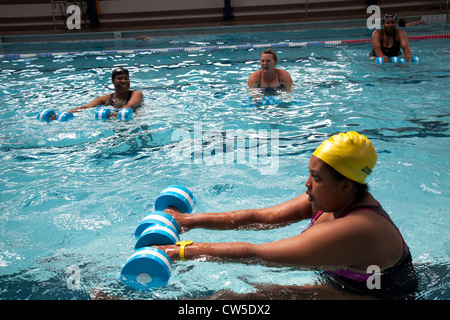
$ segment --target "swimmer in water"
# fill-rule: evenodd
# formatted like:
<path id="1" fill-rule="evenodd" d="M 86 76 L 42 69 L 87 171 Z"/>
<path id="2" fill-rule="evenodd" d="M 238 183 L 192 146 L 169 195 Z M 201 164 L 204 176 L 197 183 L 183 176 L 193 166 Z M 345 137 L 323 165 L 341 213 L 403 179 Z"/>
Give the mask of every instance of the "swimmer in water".
<path id="1" fill-rule="evenodd" d="M 130 108 L 134 111 L 143 103 L 143 92 L 135 90 L 130 90 L 130 86 L 129 71 L 122 67 L 116 67 L 112 73 L 112 81 L 115 89 L 114 93 L 109 94 L 98 97 L 88 104 L 69 110 L 68 113 L 74 113 L 85 109 L 92 108 L 103 105 L 106 106 L 111 106 L 117 109 L 126 108 Z M 118 112 L 113 112 L 107 117 L 117 117 Z M 51 121 L 56 119 L 56 115 L 50 117 Z"/>
<path id="2" fill-rule="evenodd" d="M 305 183 L 307 191 L 292 200 L 271 207 L 260 209 L 248 209 L 219 213 L 182 214 L 175 207 L 164 210 L 173 216 L 183 231 L 195 228 L 224 229 L 249 228 L 261 229 L 284 225 L 311 218 L 310 226 L 297 235 L 280 240 L 256 244 L 245 242 L 193 243 L 183 247 L 176 245 L 155 246 L 167 253 L 172 261 L 197 259 L 241 263 L 257 263 L 269 266 L 311 268 L 318 271 L 321 276 L 318 284 L 304 286 L 256 285 L 258 291 L 246 294 L 239 294 L 228 291 L 217 293 L 215 298 L 224 299 L 316 299 L 345 298 L 386 299 L 411 297 L 417 289 L 417 282 L 410 252 L 399 230 L 381 205 L 368 191 L 366 179 L 375 167 L 377 160 L 377 154 L 370 140 L 356 132 L 339 133 L 324 141 L 314 152 L 309 163 L 309 176 Z M 378 267 L 381 286 L 375 290 L 367 285 L 372 273 L 369 269 L 373 266 Z"/>
<path id="3" fill-rule="evenodd" d="M 383 29 L 375 30 L 372 35 L 371 41 L 372 45 L 372 50 L 369 54 L 370 58 L 374 59 L 377 57 L 382 57 L 385 62 L 391 62 L 390 58 L 393 57 L 402 55 L 402 49 L 405 56 L 405 61 L 412 62 L 412 57 L 408 39 L 405 31 L 397 28 L 398 17 L 394 14 L 387 14 L 384 18 Z"/>
<path id="4" fill-rule="evenodd" d="M 276 54 L 273 50 L 267 49 L 262 52 L 260 59 L 261 70 L 256 71 L 251 74 L 248 80 L 248 86 L 251 88 L 260 88 L 278 91 L 279 90 L 290 92 L 293 86 L 293 81 L 290 75 L 287 71 L 280 69 L 276 68 L 278 62 L 278 58 Z"/>

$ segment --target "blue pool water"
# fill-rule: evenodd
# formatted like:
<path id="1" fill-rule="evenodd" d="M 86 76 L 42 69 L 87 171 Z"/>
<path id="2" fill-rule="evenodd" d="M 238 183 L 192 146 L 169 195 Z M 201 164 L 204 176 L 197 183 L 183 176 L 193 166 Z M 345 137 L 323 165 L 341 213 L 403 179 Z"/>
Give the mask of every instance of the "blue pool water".
<path id="1" fill-rule="evenodd" d="M 289 71 L 296 85 L 295 91 L 274 103 L 251 103 L 246 85 L 249 74 L 259 68 L 259 51 L 255 49 L 194 52 L 88 55 L 66 55 L 42 58 L 2 58 L 0 66 L 0 299 L 89 299 L 89 291 L 99 288 L 114 295 L 145 299 L 205 298 L 224 288 L 241 293 L 252 291 L 251 283 L 292 284 L 312 284 L 317 278 L 316 272 L 308 270 L 196 261 L 175 264 L 168 285 L 148 293 L 137 292 L 124 286 L 119 280 L 120 269 L 133 252 L 135 227 L 152 210 L 155 199 L 166 186 L 176 183 L 189 188 L 197 198 L 196 212 L 227 210 L 270 206 L 290 199 L 305 191 L 304 183 L 308 175 L 307 164 L 314 149 L 329 135 L 343 131 L 359 131 L 371 139 L 378 153 L 378 164 L 368 182 L 374 195 L 391 215 L 410 246 L 414 262 L 420 274 L 420 299 L 449 299 L 450 220 L 448 215 L 450 130 L 449 117 L 450 39 L 411 41 L 412 52 L 423 59 L 422 64 L 376 65 L 367 58 L 370 44 L 278 48 L 279 67 Z M 129 40 L 88 43 L 72 43 L 2 46 L 1 53 L 56 52 L 67 47 L 76 50 L 176 47 L 292 41 L 369 38 L 371 32 L 366 29 L 290 32 L 157 38 L 152 43 Z M 130 122 L 95 121 L 93 109 L 78 114 L 74 120 L 66 123 L 42 123 L 35 119 L 37 112 L 45 107 L 61 111 L 90 102 L 96 96 L 112 92 L 111 71 L 117 65 L 130 69 L 132 88 L 144 92 L 145 104 Z M 267 230 L 216 231 L 195 229 L 181 235 L 183 239 L 212 242 L 237 240 L 259 243 L 296 235 L 307 226 L 308 220 L 277 229 Z M 449 33 L 448 26 L 427 26 L 408 30 L 409 35 Z M 245 144 L 233 143 L 239 137 Z"/>

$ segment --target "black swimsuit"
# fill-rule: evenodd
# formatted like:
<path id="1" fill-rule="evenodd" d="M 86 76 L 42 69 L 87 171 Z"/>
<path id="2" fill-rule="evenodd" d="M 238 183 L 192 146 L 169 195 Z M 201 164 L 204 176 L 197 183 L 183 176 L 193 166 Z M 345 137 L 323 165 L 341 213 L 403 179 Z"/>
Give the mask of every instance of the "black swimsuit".
<path id="1" fill-rule="evenodd" d="M 107 106 L 113 106 L 114 108 L 114 93 L 111 93 L 110 96 L 109 100 L 107 104 Z M 128 94 L 126 103 L 128 103 L 134 91 L 131 90 L 130 89 Z"/>
<path id="2" fill-rule="evenodd" d="M 369 289 L 366 279 L 359 279 L 363 276 L 368 276 L 351 270 L 340 270 L 335 272 L 325 271 L 320 272 L 323 277 L 322 281 L 341 291 L 361 295 L 368 295 L 379 298 L 386 299 L 413 299 L 418 288 L 418 281 L 412 261 L 410 251 L 397 228 L 385 210 L 380 206 L 365 206 L 351 209 L 351 211 L 358 209 L 365 209 L 371 211 L 380 215 L 387 219 L 397 230 L 402 238 L 403 244 L 403 254 L 399 261 L 393 266 L 381 271 L 381 283 L 380 288 Z M 321 214 L 320 210 L 313 219 L 310 226 L 311 227 Z M 341 218 L 348 214 L 350 210 L 340 217 Z"/>
<path id="3" fill-rule="evenodd" d="M 383 43 L 384 41 L 384 32 L 382 29 L 382 34 L 380 42 L 381 48 L 382 51 L 385 56 L 390 57 L 399 56 L 402 54 L 401 49 L 400 42 L 397 41 L 397 30 L 395 30 L 394 38 L 394 42 L 392 46 L 390 47 L 384 47 Z M 374 49 L 373 48 L 369 56 L 375 56 L 376 58 L 376 54 Z"/>
<path id="4" fill-rule="evenodd" d="M 276 70 L 278 81 L 280 84 L 279 86 L 274 88 L 270 87 L 261 87 L 262 79 L 262 71 L 260 71 L 260 81 L 257 88 L 263 89 L 264 90 L 264 94 L 268 95 L 272 95 L 276 94 L 279 90 L 285 90 L 286 88 L 286 87 L 283 82 L 282 84 L 280 81 L 279 71 L 277 68 Z"/>

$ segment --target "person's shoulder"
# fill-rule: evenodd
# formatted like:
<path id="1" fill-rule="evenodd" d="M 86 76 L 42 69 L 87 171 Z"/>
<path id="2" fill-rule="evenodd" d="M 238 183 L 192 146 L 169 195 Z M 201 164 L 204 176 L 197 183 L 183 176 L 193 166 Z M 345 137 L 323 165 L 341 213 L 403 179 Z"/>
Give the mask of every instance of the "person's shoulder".
<path id="1" fill-rule="evenodd" d="M 261 70 L 258 70 L 254 72 L 249 76 L 248 83 L 250 85 L 255 84 L 259 84 L 259 78 L 261 77 L 259 77 Z"/>
<path id="2" fill-rule="evenodd" d="M 381 33 L 382 29 L 377 29 L 373 31 L 372 36 L 373 37 L 379 35 Z"/>
<path id="3" fill-rule="evenodd" d="M 397 29 L 396 28 L 398 37 L 406 37 L 407 35 L 405 31 L 401 29 Z"/>
<path id="4" fill-rule="evenodd" d="M 255 72 L 251 73 L 250 77 L 254 77 L 259 75 L 261 71 L 262 70 L 256 70 L 258 71 L 253 71 Z"/>

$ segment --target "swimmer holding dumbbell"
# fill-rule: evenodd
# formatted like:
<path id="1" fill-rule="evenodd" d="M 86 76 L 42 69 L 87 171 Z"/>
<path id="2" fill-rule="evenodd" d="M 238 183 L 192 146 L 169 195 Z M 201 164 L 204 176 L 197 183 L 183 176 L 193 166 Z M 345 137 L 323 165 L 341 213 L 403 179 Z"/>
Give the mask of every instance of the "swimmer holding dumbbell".
<path id="1" fill-rule="evenodd" d="M 323 277 L 319 284 L 304 286 L 258 285 L 259 291 L 242 295 L 222 291 L 220 298 L 242 298 L 247 299 L 279 297 L 288 299 L 303 298 L 345 298 L 366 297 L 388 299 L 400 297 L 407 298 L 413 296 L 417 286 L 417 282 L 410 252 L 399 230 L 375 198 L 368 192 L 365 180 L 372 171 L 377 161 L 377 154 L 370 140 L 356 132 L 339 133 L 323 142 L 312 155 L 309 164 L 309 177 L 305 183 L 307 191 L 296 198 L 269 208 L 241 210 L 219 213 L 182 214 L 175 207 L 164 210 L 176 220 L 182 231 L 198 227 L 221 230 L 252 226 L 258 229 L 287 224 L 306 219 L 311 219 L 310 226 L 297 235 L 280 240 L 257 244 L 242 242 L 231 242 L 213 243 L 189 242 L 184 245 L 160 245 L 155 247 L 166 253 L 171 260 L 189 260 L 202 257 L 225 262 L 237 262 L 258 263 L 274 266 L 294 266 L 319 269 Z M 379 268 L 382 286 L 376 290 L 367 285 L 372 275 L 370 269 L 373 265 Z"/>
<path id="2" fill-rule="evenodd" d="M 129 108 L 134 111 L 143 103 L 143 92 L 135 90 L 130 90 L 130 86 L 129 71 L 122 67 L 116 67 L 112 73 L 112 81 L 116 92 L 110 94 L 104 95 L 96 98 L 91 102 L 85 105 L 71 109 L 66 113 L 72 114 L 81 111 L 85 109 L 94 108 L 101 105 L 107 106 L 111 106 L 117 109 L 125 109 Z M 113 112 L 108 115 L 108 118 L 118 116 L 118 112 Z M 50 120 L 55 120 L 58 115 L 54 114 L 49 117 Z"/>

